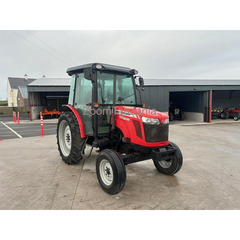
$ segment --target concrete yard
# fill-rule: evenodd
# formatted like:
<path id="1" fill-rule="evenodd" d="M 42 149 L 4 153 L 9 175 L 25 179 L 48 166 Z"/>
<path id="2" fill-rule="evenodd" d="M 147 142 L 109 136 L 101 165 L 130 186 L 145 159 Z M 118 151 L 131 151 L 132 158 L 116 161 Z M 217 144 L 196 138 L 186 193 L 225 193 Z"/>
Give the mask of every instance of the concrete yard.
<path id="1" fill-rule="evenodd" d="M 184 159 L 183 168 L 174 176 L 168 176 L 158 173 L 151 160 L 126 166 L 127 172 L 126 186 L 121 193 L 112 196 L 105 193 L 98 183 L 95 170 L 95 162 L 96 152 L 88 159 L 84 159 L 79 165 L 69 166 L 63 163 L 58 153 L 55 135 L 40 137 L 17 138 L 0 141 L 0 209 L 240 209 L 240 121 L 236 122 L 232 121 L 228 123 L 189 125 L 182 125 L 176 124 L 170 125 L 170 140 L 176 143 L 182 151 Z"/>

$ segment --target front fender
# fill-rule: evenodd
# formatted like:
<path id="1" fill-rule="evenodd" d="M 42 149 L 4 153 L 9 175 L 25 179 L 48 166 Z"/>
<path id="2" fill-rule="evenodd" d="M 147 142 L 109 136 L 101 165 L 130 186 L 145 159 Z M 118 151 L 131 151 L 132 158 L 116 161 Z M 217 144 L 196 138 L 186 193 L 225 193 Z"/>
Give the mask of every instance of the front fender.
<path id="1" fill-rule="evenodd" d="M 123 120 L 119 118 L 119 115 L 115 115 L 116 120 L 115 123 L 116 127 L 120 129 L 122 132 L 125 138 L 130 138 L 131 140 L 131 135 L 128 129 L 129 129 L 129 124 L 128 124 Z"/>

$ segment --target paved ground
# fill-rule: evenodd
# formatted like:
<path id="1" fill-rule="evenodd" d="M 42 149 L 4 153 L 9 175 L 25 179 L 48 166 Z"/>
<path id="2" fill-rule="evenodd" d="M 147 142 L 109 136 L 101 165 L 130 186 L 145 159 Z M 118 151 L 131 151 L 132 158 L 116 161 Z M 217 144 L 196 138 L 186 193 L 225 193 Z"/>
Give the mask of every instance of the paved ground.
<path id="1" fill-rule="evenodd" d="M 13 121 L 13 117 L 11 116 L 1 116 L 0 114 L 0 121 L 7 122 Z M 20 116 L 20 121 L 25 120 L 23 121 L 28 121 L 29 120 L 29 116 Z"/>
<path id="2" fill-rule="evenodd" d="M 170 139 L 179 145 L 183 153 L 184 161 L 182 169 L 174 176 L 166 176 L 157 172 L 151 160 L 126 166 L 127 170 L 127 181 L 124 190 L 119 194 L 111 196 L 102 191 L 98 183 L 95 171 L 95 151 L 89 159 L 83 160 L 79 165 L 69 166 L 61 161 L 57 148 L 55 135 L 40 137 L 19 138 L 2 141 L 0 143 L 0 209 L 240 209 L 240 146 L 240 121 L 227 124 L 197 125 L 193 126 L 171 125 L 170 130 Z"/>
<path id="3" fill-rule="evenodd" d="M 15 138 L 21 138 L 37 136 L 41 136 L 41 129 L 40 120 L 30 121 L 26 117 L 25 119 L 21 119 L 20 124 L 13 122 L 11 118 L 7 117 L 0 117 L 0 139 L 3 140 Z M 46 119 L 48 120 L 44 120 L 44 135 L 51 135 L 56 134 L 57 120 L 58 119 Z"/>

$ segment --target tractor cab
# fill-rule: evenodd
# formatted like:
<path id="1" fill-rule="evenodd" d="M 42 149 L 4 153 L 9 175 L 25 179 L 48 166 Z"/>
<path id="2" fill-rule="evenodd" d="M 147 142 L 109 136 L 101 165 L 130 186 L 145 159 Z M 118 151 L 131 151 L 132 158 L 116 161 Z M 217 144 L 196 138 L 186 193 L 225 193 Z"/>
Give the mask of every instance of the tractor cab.
<path id="1" fill-rule="evenodd" d="M 168 141 L 169 123 L 169 116 L 154 109 L 148 109 L 144 108 L 143 104 L 137 102 L 136 91 L 137 90 L 135 80 L 139 78 L 139 86 L 143 86 L 144 82 L 142 77 L 137 76 L 138 72 L 134 69 L 106 64 L 98 63 L 94 63 L 74 67 L 67 69 L 67 73 L 72 77 L 68 105 L 64 106 L 64 112 L 60 117 L 58 121 L 57 132 L 57 142 L 59 151 L 63 161 L 67 164 L 78 164 L 85 154 L 86 145 L 92 146 L 88 157 L 91 155 L 93 148 L 97 148 L 99 153 L 96 159 L 96 171 L 99 183 L 103 190 L 110 194 L 115 194 L 120 192 L 124 187 L 126 179 L 126 170 L 125 165 L 145 160 L 152 159 L 157 170 L 161 173 L 169 175 L 173 175 L 181 169 L 182 165 L 182 155 L 180 150 L 176 144 Z"/>
<path id="2" fill-rule="evenodd" d="M 137 107 L 135 76 L 138 72 L 136 70 L 128 68 L 120 67 L 104 64 L 88 64 L 68 69 L 67 72 L 72 78 L 68 104 L 72 106 L 76 109 L 83 120 L 84 130 L 86 135 L 95 137 L 108 135 L 113 128 L 114 120 L 113 119 L 117 106 L 130 106 Z"/>

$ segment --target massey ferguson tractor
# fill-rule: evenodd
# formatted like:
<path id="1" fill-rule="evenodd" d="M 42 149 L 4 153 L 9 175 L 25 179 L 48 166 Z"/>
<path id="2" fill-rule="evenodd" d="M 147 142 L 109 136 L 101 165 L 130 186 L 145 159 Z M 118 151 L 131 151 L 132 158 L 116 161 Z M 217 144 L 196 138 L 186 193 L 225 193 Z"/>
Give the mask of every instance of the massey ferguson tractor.
<path id="1" fill-rule="evenodd" d="M 137 162 L 152 159 L 155 166 L 158 172 L 169 175 L 173 175 L 181 169 L 183 161 L 182 153 L 176 144 L 168 140 L 169 124 L 169 116 L 163 113 L 147 108 L 141 103 L 137 103 L 137 94 L 136 81 L 138 78 L 139 86 L 143 87 L 144 83 L 143 78 L 139 76 L 136 70 L 128 68 L 99 63 L 93 63 L 74 67 L 67 69 L 67 73 L 72 77 L 68 105 L 64 106 L 63 113 L 58 120 L 57 133 L 57 142 L 60 155 L 65 163 L 70 165 L 79 163 L 85 154 L 86 145 L 91 145 L 90 157 L 93 148 L 97 148 L 98 155 L 96 159 L 96 172 L 99 183 L 103 190 L 109 194 L 117 194 L 124 188 L 126 180 L 126 165 Z"/>

